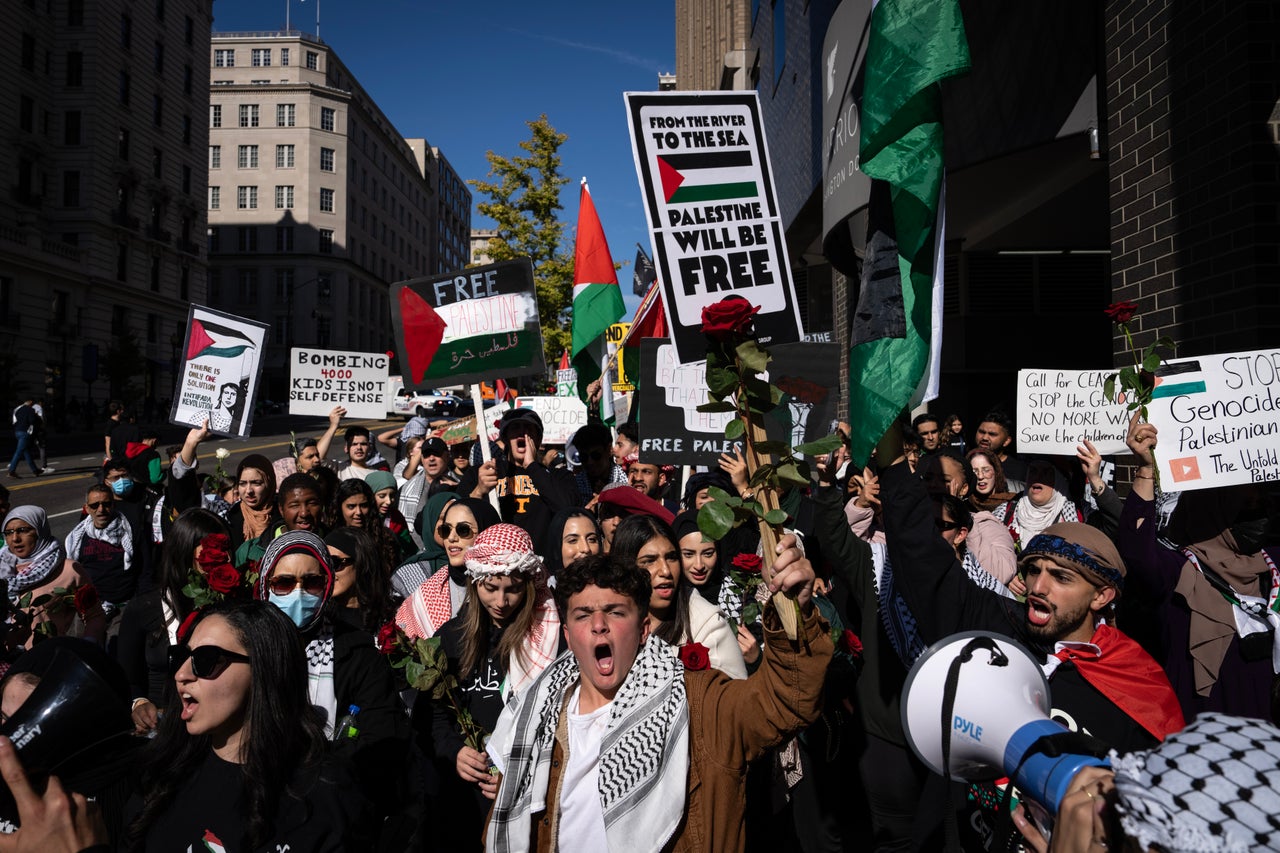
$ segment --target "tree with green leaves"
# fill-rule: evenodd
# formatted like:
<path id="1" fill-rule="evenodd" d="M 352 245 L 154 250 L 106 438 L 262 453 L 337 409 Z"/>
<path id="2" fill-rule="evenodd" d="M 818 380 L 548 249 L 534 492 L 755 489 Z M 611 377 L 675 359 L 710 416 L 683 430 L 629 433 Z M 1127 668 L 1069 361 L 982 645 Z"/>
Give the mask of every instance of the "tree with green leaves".
<path id="1" fill-rule="evenodd" d="M 559 191 L 569 180 L 560 173 L 561 161 L 559 149 L 568 137 L 554 129 L 545 114 L 528 123 L 532 137 L 518 144 L 525 154 L 508 157 L 489 151 L 485 154 L 489 165 L 489 181 L 469 180 L 469 184 L 490 200 L 478 203 L 478 211 L 496 222 L 496 234 L 486 250 L 494 262 L 529 256 L 532 263 L 547 364 L 554 365 L 563 349 L 570 345 L 570 310 L 573 287 L 573 250 L 565 241 L 565 224 L 557 217 L 562 208 Z"/>

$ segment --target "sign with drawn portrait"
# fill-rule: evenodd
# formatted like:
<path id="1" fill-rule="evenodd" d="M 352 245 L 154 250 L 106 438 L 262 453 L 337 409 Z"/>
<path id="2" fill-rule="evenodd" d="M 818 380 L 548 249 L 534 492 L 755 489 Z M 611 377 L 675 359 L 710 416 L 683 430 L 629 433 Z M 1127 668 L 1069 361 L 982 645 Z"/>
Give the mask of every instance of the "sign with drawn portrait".
<path id="1" fill-rule="evenodd" d="M 524 258 L 399 283 L 392 286 L 392 318 L 405 376 L 406 387 L 464 384 L 544 374 L 546 369 L 531 261 Z"/>
<path id="2" fill-rule="evenodd" d="M 228 437 L 247 438 L 250 431 L 254 405 L 259 389 L 267 325 L 205 307 L 192 305 L 189 311 L 182 360 L 169 421 L 178 425 L 198 427 L 208 420 L 210 432 Z"/>

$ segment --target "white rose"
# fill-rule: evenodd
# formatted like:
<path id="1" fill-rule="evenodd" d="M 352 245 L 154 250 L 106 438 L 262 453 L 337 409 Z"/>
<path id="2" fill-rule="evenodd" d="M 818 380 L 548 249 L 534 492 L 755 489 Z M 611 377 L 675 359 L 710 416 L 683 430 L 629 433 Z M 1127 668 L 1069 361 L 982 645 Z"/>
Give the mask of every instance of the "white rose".
<path id="1" fill-rule="evenodd" d="M 225 460 L 230 457 L 230 452 L 225 448 L 218 448 L 215 452 L 216 458 L 220 460 Z"/>

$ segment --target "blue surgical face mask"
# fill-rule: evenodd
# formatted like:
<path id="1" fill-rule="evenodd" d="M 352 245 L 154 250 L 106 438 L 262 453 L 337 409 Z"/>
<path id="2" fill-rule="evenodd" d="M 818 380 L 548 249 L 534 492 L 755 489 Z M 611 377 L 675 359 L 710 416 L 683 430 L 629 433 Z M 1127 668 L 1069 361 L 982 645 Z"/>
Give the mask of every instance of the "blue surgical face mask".
<path id="1" fill-rule="evenodd" d="M 285 595 L 280 595 L 269 591 L 269 601 L 286 615 L 296 626 L 301 627 L 310 621 L 319 609 L 322 603 L 322 597 L 306 593 L 300 588 L 296 588 L 291 592 Z"/>
<path id="2" fill-rule="evenodd" d="M 127 495 L 134 488 L 134 481 L 128 477 L 123 477 L 111 483 L 111 488 L 114 495 L 119 496 Z"/>

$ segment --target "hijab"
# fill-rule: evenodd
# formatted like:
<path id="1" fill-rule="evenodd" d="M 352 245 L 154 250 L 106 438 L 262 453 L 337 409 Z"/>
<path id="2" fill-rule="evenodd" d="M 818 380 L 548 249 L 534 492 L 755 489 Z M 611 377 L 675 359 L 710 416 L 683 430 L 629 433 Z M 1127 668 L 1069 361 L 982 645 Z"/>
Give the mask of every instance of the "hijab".
<path id="1" fill-rule="evenodd" d="M 19 559 L 7 547 L 0 552 L 0 579 L 9 580 L 9 596 L 15 600 L 20 594 L 43 585 L 60 572 L 65 562 L 66 556 L 63 544 L 52 534 L 45 509 L 34 505 L 24 505 L 12 509 L 5 517 L 2 526 L 7 527 L 10 521 L 21 520 L 37 530 L 37 541 L 35 550 L 29 558 Z"/>
<path id="2" fill-rule="evenodd" d="M 547 573 L 554 578 L 564 567 L 562 552 L 562 539 L 565 527 L 571 518 L 584 517 L 590 520 L 603 548 L 604 538 L 599 523 L 594 514 L 584 508 L 575 506 L 562 509 L 553 516 L 547 528 L 547 553 L 544 557 L 544 563 Z"/>

